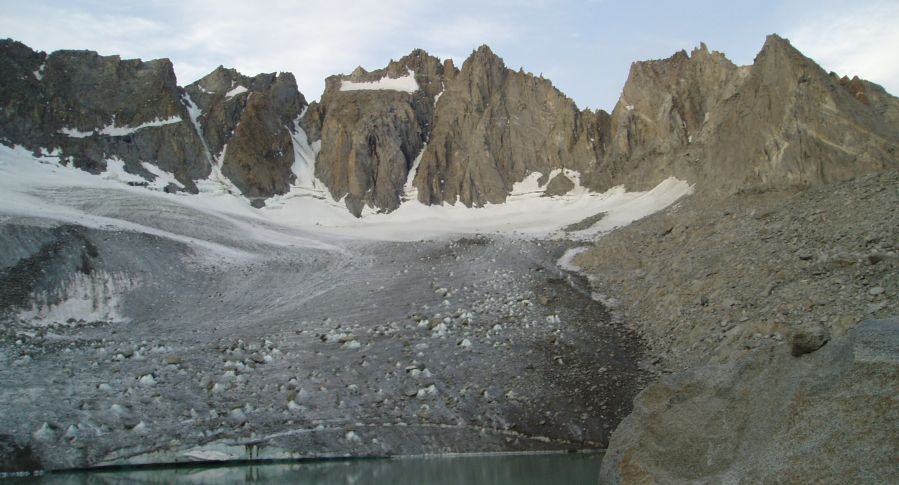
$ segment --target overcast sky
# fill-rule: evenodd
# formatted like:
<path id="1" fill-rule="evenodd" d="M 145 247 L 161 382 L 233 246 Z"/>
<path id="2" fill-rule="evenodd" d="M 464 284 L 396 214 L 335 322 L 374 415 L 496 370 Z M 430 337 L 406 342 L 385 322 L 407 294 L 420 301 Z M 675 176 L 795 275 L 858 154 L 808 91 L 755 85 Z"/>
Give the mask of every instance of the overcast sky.
<path id="1" fill-rule="evenodd" d="M 472 50 L 486 42 L 510 67 L 544 75 L 582 107 L 611 109 L 617 100 L 632 61 L 667 57 L 679 49 L 690 50 L 702 41 L 739 64 L 750 64 L 769 33 L 780 33 L 826 69 L 843 74 L 855 74 L 883 85 L 894 94 L 899 93 L 899 1 L 843 1 L 817 0 L 734 2 L 723 1 L 505 0 L 294 0 L 171 0 L 151 1 L 68 0 L 50 1 L 0 0 L 0 37 L 11 37 L 39 50 L 88 49 L 107 55 L 149 59 L 163 57 L 172 58 L 180 85 L 189 84 L 221 64 L 251 75 L 259 72 L 288 71 L 295 73 L 301 92 L 310 100 L 320 97 L 326 75 L 350 72 L 358 65 L 375 70 L 419 47 L 441 58 L 453 57 L 459 67 Z"/>

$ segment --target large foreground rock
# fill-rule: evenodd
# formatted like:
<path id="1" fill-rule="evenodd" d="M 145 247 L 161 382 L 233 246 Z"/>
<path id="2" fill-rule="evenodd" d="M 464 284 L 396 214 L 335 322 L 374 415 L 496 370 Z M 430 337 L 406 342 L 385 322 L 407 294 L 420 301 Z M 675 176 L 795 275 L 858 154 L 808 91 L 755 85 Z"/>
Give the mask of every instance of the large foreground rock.
<path id="1" fill-rule="evenodd" d="M 899 451 L 899 318 L 866 321 L 843 337 L 832 341 L 814 353 L 792 358 L 785 345 L 758 351 L 737 364 L 703 366 L 666 377 L 637 395 L 634 409 L 613 434 L 601 474 L 601 483 L 896 483 L 899 479 L 896 461 Z"/>

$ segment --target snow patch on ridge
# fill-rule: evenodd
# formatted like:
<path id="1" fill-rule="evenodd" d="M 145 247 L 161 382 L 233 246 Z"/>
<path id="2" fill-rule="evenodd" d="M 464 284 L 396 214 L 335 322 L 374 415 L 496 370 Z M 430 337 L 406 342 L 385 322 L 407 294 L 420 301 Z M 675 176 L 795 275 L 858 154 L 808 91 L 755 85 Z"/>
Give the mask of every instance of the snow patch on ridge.
<path id="1" fill-rule="evenodd" d="M 419 90 L 419 86 L 415 78 L 414 72 L 410 69 L 405 76 L 397 78 L 391 78 L 385 75 L 384 77 L 378 80 L 369 82 L 357 82 L 341 80 L 340 91 L 378 90 L 385 90 L 400 91 L 409 93 L 413 93 Z"/>
<path id="2" fill-rule="evenodd" d="M 548 183 L 558 175 L 563 174 L 574 183 L 574 188 L 564 195 L 574 197 L 589 195 L 588 194 L 594 193 L 581 185 L 579 172 L 571 169 L 553 169 L 546 178 L 546 183 L 542 185 L 538 182 L 544 175 L 540 172 L 532 172 L 521 181 L 514 184 L 509 197 L 513 199 L 532 196 L 536 194 L 541 196 L 545 194 Z"/>
<path id="3" fill-rule="evenodd" d="M 147 171 L 156 177 L 151 182 L 139 175 L 130 173 L 125 170 L 125 162 L 115 157 L 106 160 L 107 170 L 100 174 L 102 178 L 129 184 L 138 184 L 143 185 L 152 190 L 164 190 L 170 183 L 183 189 L 184 185 L 175 178 L 174 174 L 165 171 L 154 165 L 147 162 L 141 162 L 141 166 Z"/>
<path id="4" fill-rule="evenodd" d="M 682 197 L 693 193 L 693 187 L 686 182 L 670 176 L 648 192 L 636 192 L 628 193 L 621 203 L 611 205 L 602 219 L 588 228 L 570 233 L 570 238 L 585 240 L 593 240 L 604 234 L 666 208 Z"/>
<path id="5" fill-rule="evenodd" d="M 155 165 L 145 162 L 141 162 L 142 167 L 156 177 L 153 181 L 149 183 L 148 188 L 156 190 L 163 190 L 170 185 L 174 185 L 184 190 L 184 185 L 175 178 L 174 174 L 165 171 Z"/>
<path id="6" fill-rule="evenodd" d="M 102 178 L 115 181 L 121 182 L 126 184 L 131 183 L 146 183 L 145 179 L 139 175 L 130 173 L 125 170 L 125 162 L 117 157 L 113 157 L 106 160 L 106 170 L 101 175 Z"/>
<path id="7" fill-rule="evenodd" d="M 128 135 L 145 128 L 152 127 L 159 127 L 184 121 L 178 115 L 167 118 L 157 118 L 153 120 L 133 127 L 125 126 L 115 126 L 115 117 L 113 117 L 113 122 L 109 125 L 91 132 L 86 132 L 73 128 L 65 127 L 59 130 L 59 133 L 66 135 L 71 138 L 85 138 L 96 134 L 108 136 L 123 136 Z"/>
<path id="8" fill-rule="evenodd" d="M 246 202 L 247 200 L 236 187 L 231 180 L 222 174 L 222 166 L 228 147 L 227 142 L 223 147 L 221 152 L 217 156 L 213 157 L 210 174 L 207 179 L 196 181 L 196 186 L 201 194 L 206 193 L 215 195 L 219 194 L 224 195 L 231 195 L 240 198 Z"/>
<path id="9" fill-rule="evenodd" d="M 185 92 L 182 100 L 186 107 L 193 127 L 203 146 L 205 154 L 209 163 L 212 164 L 213 160 L 212 154 L 204 135 L 200 119 L 202 115 L 202 111 L 191 98 L 189 94 Z"/>
<path id="10" fill-rule="evenodd" d="M 441 81 L 442 85 L 441 91 L 435 96 L 434 101 L 434 108 L 436 108 L 439 100 L 445 92 L 446 88 L 445 86 L 445 82 Z"/>
<path id="11" fill-rule="evenodd" d="M 85 132 L 72 128 L 65 127 L 61 129 L 60 128 L 59 133 L 67 136 L 71 138 L 85 138 L 89 136 L 93 135 L 93 132 Z"/>
<path id="12" fill-rule="evenodd" d="M 266 209 L 277 209 L 291 204 L 291 200 L 299 198 L 315 199 L 317 203 L 327 205 L 329 211 L 338 206 L 346 208 L 342 203 L 333 199 L 324 183 L 315 176 L 315 164 L 321 145 L 321 140 L 309 144 L 308 137 L 299 122 L 306 113 L 307 107 L 297 116 L 293 123 L 293 130 L 286 127 L 290 135 L 294 152 L 294 162 L 291 169 L 296 178 L 289 191 L 281 195 L 276 195 L 266 200 Z"/>
<path id="13" fill-rule="evenodd" d="M 238 85 L 226 93 L 225 98 L 228 99 L 239 95 L 247 92 L 248 90 L 247 88 L 241 85 Z"/>

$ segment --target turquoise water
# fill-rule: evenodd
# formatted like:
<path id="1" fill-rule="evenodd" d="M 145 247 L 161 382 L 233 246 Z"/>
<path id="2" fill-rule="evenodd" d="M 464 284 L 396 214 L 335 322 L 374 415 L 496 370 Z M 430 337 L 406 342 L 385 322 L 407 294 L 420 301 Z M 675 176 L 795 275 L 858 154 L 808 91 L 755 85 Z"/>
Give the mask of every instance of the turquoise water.
<path id="1" fill-rule="evenodd" d="M 597 484 L 602 454 L 553 454 L 549 455 L 512 455 L 433 457 L 417 457 L 390 459 L 350 460 L 207 467 L 201 468 L 137 469 L 122 471 L 87 472 L 52 474 L 35 477 L 0 480 L 3 485 L 10 483 L 73 484 L 234 484 L 242 483 L 322 485 L 326 484 L 381 485 L 443 485 L 455 484 L 536 485 L 540 484 L 565 485 Z"/>

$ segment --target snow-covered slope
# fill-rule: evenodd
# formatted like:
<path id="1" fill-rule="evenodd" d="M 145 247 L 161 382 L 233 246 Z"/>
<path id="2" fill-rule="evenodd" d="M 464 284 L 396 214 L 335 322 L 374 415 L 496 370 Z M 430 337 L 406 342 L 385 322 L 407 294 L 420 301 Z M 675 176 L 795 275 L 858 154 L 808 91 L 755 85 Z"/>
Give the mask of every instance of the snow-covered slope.
<path id="1" fill-rule="evenodd" d="M 235 238 L 263 240 L 268 243 L 322 246 L 329 237 L 338 236 L 365 239 L 404 241 L 439 238 L 460 234 L 516 234 L 534 239 L 559 235 L 562 228 L 603 212 L 605 216 L 591 227 L 572 233 L 570 237 L 588 239 L 664 208 L 692 190 L 683 180 L 668 179 L 649 192 L 627 192 L 624 187 L 616 187 L 604 193 L 594 193 L 580 187 L 577 172 L 565 171 L 576 183 L 575 189 L 563 196 L 546 197 L 538 180 L 542 175 L 535 172 L 517 184 L 507 203 L 467 209 L 463 204 L 427 206 L 415 200 L 405 202 L 394 212 L 383 214 L 368 209 L 360 219 L 348 214 L 342 202 L 331 199 L 314 180 L 310 180 L 311 171 L 301 163 L 297 163 L 298 183 L 288 194 L 271 198 L 263 209 L 252 209 L 248 200 L 228 190 L 204 190 L 199 195 L 168 194 L 154 189 L 159 183 L 147 188 L 130 186 L 128 175 L 112 170 L 98 176 L 59 165 L 53 156 L 36 157 L 21 148 L 0 147 L 0 192 L 4 201 L 0 213 L 49 218 L 92 227 L 114 225 L 126 229 L 200 241 L 212 245 L 221 244 L 215 237 L 169 233 L 163 229 L 133 222 L 126 213 L 101 214 L 79 203 L 78 191 L 90 191 L 93 196 L 106 191 L 144 200 L 147 207 L 180 207 L 225 221 L 244 235 Z M 56 197 L 45 197 L 48 191 L 55 193 Z M 297 160 L 308 162 L 308 155 Z"/>

